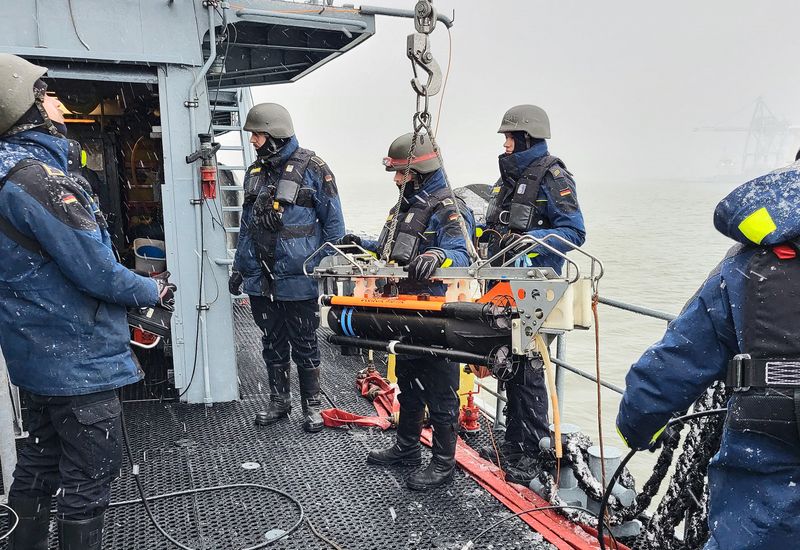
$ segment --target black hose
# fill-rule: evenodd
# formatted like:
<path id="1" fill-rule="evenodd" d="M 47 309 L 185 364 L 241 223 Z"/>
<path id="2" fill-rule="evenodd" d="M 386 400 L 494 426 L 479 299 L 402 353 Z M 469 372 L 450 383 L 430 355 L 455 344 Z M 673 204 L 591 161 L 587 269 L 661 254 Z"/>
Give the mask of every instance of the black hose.
<path id="1" fill-rule="evenodd" d="M 0 508 L 8 509 L 9 522 L 10 526 L 8 530 L 0 536 L 0 541 L 4 540 L 12 534 L 18 526 L 20 520 L 19 516 L 15 510 L 6 504 L 0 503 Z M 12 525 L 11 516 L 14 515 L 14 520 Z"/>
<path id="2" fill-rule="evenodd" d="M 183 550 L 196 550 L 181 543 L 167 533 L 154 516 L 148 503 L 149 501 L 175 497 L 184 495 L 211 492 L 236 488 L 255 488 L 278 494 L 288 499 L 297 507 L 299 514 L 298 520 L 280 536 L 257 545 L 248 547 L 242 550 L 258 550 L 285 538 L 298 529 L 306 519 L 302 504 L 293 496 L 279 489 L 270 486 L 250 483 L 232 484 L 186 490 L 149 497 L 146 496 L 144 488 L 140 478 L 139 465 L 134 462 L 125 421 L 124 414 L 121 412 L 121 421 L 123 440 L 127 456 L 130 462 L 134 480 L 141 499 L 111 503 L 108 507 L 116 507 L 141 502 L 150 521 L 163 536 L 173 544 Z"/>
<path id="3" fill-rule="evenodd" d="M 623 459 L 609 481 L 603 496 L 598 514 L 599 518 L 605 515 L 611 493 L 616 482 L 627 464 L 640 449 L 632 449 Z M 701 411 L 687 414 L 673 419 L 668 422 L 666 428 L 675 424 L 682 424 L 691 420 L 711 415 L 727 413 L 727 408 Z M 606 550 L 605 542 L 603 534 L 603 530 L 605 522 L 598 521 L 597 538 L 601 550 Z M 610 526 L 609 533 L 611 534 Z"/>

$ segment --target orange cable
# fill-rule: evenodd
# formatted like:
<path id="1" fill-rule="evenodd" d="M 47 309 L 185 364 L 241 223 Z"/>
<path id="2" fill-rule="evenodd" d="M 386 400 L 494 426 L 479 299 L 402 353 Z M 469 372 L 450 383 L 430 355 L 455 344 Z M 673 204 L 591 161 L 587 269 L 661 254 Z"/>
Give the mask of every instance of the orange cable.
<path id="1" fill-rule="evenodd" d="M 451 67 L 452 55 L 452 35 L 449 27 L 447 27 L 448 37 L 448 62 L 442 89 L 442 93 L 437 112 L 436 125 L 434 133 L 438 136 L 438 130 L 441 117 L 442 108 L 444 100 Z"/>
<path id="2" fill-rule="evenodd" d="M 500 459 L 499 455 L 499 451 L 496 445 L 495 439 L 493 434 L 493 430 L 489 429 L 490 440 L 492 444 L 495 454 L 497 461 L 497 465 L 500 470 L 501 479 L 505 479 L 505 472 L 502 468 Z M 492 420 L 485 412 L 481 410 L 480 413 L 488 420 Z"/>
<path id="3" fill-rule="evenodd" d="M 598 435 L 601 464 L 601 482 L 604 490 L 606 487 L 606 476 L 604 454 L 602 419 L 601 386 L 599 334 L 599 319 L 598 306 L 599 294 L 596 289 L 592 299 L 592 307 L 595 329 L 595 351 L 597 401 Z"/>

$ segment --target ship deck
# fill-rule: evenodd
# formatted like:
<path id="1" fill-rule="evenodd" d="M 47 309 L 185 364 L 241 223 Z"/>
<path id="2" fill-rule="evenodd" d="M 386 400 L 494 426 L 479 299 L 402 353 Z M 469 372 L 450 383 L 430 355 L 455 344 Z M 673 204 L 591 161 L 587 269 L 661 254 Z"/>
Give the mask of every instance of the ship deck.
<path id="1" fill-rule="evenodd" d="M 241 401 L 205 407 L 164 400 L 126 401 L 124 411 L 135 460 L 139 462 L 147 496 L 229 484 L 268 485 L 296 498 L 316 530 L 344 549 L 458 549 L 489 524 L 510 515 L 506 508 L 463 471 L 457 471 L 452 484 L 427 493 L 409 491 L 402 480 L 411 470 L 370 466 L 364 461 L 368 449 L 392 443 L 393 433 L 372 429 L 327 429 L 315 435 L 302 432 L 299 406 L 288 419 L 268 427 L 254 426 L 254 414 L 268 403 L 269 393 L 261 354 L 260 334 L 246 307 L 236 306 L 235 315 Z M 152 512 L 170 535 L 194 549 L 248 549 L 291 530 L 300 518 L 298 506 L 285 496 L 252 486 L 152 500 Z M 104 550 L 155 550 L 175 548 L 151 525 L 140 502 L 114 506 L 106 514 Z M 376 414 L 372 404 L 357 393 L 354 382 L 356 372 L 365 366 L 359 357 L 342 357 L 321 338 L 323 365 L 322 385 L 326 395 L 340 408 L 363 415 Z M 476 548 L 499 549 L 542 549 L 554 547 L 516 517 L 482 537 Z M 270 544 L 266 548 L 301 550 L 336 548 L 315 535 L 305 520 L 287 536 Z M 120 478 L 113 485 L 112 502 L 132 501 L 139 498 L 127 459 Z M 292 393 L 297 397 L 296 374 Z"/>

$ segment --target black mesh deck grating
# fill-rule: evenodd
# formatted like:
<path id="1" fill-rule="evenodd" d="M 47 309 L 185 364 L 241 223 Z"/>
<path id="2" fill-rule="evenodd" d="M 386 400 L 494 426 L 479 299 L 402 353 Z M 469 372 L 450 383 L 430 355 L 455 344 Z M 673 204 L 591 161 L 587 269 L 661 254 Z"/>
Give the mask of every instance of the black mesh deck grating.
<path id="1" fill-rule="evenodd" d="M 403 477 L 413 470 L 368 466 L 364 458 L 369 448 L 391 444 L 394 433 L 374 429 L 332 430 L 310 435 L 302 432 L 296 378 L 293 374 L 293 394 L 297 407 L 289 419 L 269 427 L 256 427 L 253 422 L 254 415 L 268 401 L 268 388 L 260 350 L 260 333 L 251 320 L 248 308 L 237 307 L 235 314 L 242 401 L 209 407 L 157 401 L 126 403 L 125 413 L 135 455 L 141 463 L 148 495 L 233 483 L 268 484 L 297 497 L 317 529 L 346 549 L 459 549 L 486 525 L 507 516 L 509 511 L 460 470 L 451 485 L 428 493 L 415 493 L 403 487 Z M 196 549 L 242 549 L 259 543 L 279 530 L 287 530 L 299 518 L 294 503 L 280 496 L 255 489 L 244 488 L 157 500 L 151 504 L 155 515 L 175 538 Z M 151 526 L 140 503 L 110 509 L 106 515 L 105 550 L 153 550 L 174 548 Z M 337 350 L 321 342 L 323 357 L 323 387 L 338 407 L 361 414 L 374 414 L 373 405 L 356 393 L 354 381 L 356 371 L 364 367 L 362 358 L 340 357 Z M 552 548 L 540 535 L 515 518 L 481 539 L 476 547 L 491 549 Z M 286 539 L 274 543 L 267 548 L 302 550 L 330 549 L 303 525 Z M 120 479 L 113 486 L 113 501 L 138 498 L 127 460 Z M 261 467 L 248 470 L 241 465 L 256 462 Z"/>

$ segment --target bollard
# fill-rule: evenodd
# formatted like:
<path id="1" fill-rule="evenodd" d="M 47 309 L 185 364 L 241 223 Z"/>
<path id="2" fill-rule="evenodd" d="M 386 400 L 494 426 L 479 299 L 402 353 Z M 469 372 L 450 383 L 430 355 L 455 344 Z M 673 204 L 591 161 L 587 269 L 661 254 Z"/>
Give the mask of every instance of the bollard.
<path id="1" fill-rule="evenodd" d="M 604 446 L 605 466 L 606 473 L 608 478 L 617 469 L 621 461 L 622 455 L 622 450 L 613 446 Z M 600 455 L 600 447 L 596 445 L 588 448 L 589 460 L 588 465 L 592 474 L 596 479 L 601 480 L 602 476 L 601 460 Z M 612 494 L 617 498 L 624 507 L 629 507 L 634 501 L 637 493 L 632 489 L 626 488 L 617 482 L 612 490 Z"/>
<path id="2" fill-rule="evenodd" d="M 578 486 L 578 481 L 573 472 L 571 462 L 565 459 L 562 462 L 560 472 L 558 494 L 561 499 L 569 505 L 584 507 L 587 505 L 587 498 L 585 493 Z M 561 424 L 561 432 L 562 444 L 566 445 L 568 437 L 580 432 L 579 426 L 567 423 Z M 553 440 L 554 426 L 552 423 L 550 427 L 551 436 L 542 438 L 539 443 L 540 449 L 545 450 L 554 448 Z M 537 478 L 529 483 L 529 488 L 541 496 L 546 496 L 546 489 Z M 555 476 L 555 471 L 550 474 Z"/>

